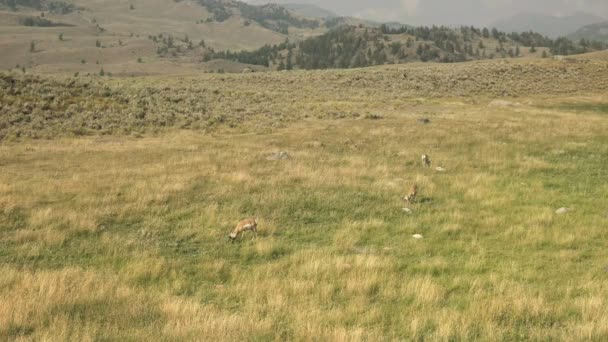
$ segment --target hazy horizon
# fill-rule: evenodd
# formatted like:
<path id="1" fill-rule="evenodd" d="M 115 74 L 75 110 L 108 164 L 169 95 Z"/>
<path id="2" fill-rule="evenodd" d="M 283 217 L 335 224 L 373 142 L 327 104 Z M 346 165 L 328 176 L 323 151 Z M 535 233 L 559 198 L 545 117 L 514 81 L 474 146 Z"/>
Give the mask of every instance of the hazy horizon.
<path id="1" fill-rule="evenodd" d="M 519 13 L 531 13 L 555 16 L 566 16 L 581 12 L 601 17 L 605 19 L 608 13 L 608 1 L 604 0 L 539 0 L 532 2 L 525 0 L 389 0 L 378 0 L 372 3 L 364 0 L 333 0 L 329 1 L 317 0 L 276 0 L 272 1 L 258 0 L 247 0 L 252 3 L 294 3 L 315 5 L 332 11 L 339 15 L 359 17 L 365 19 L 381 21 L 395 21 L 413 24 L 476 25 L 489 25 L 500 19 L 504 19 Z"/>

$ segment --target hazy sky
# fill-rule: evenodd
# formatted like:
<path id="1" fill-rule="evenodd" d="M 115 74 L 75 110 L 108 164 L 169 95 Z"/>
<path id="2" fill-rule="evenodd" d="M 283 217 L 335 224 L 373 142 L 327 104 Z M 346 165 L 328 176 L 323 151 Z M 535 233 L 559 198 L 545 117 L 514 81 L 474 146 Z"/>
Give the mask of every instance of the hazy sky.
<path id="1" fill-rule="evenodd" d="M 571 14 L 578 11 L 586 12 L 608 18 L 608 0 L 372 0 L 277 0 L 273 1 L 255 0 L 248 0 L 252 2 L 304 3 L 314 4 L 333 11 L 341 15 L 349 15 L 369 19 L 385 21 L 398 21 L 415 24 L 467 24 L 484 25 L 493 23 L 498 19 L 504 18 L 522 12 L 531 12 L 561 16 Z"/>

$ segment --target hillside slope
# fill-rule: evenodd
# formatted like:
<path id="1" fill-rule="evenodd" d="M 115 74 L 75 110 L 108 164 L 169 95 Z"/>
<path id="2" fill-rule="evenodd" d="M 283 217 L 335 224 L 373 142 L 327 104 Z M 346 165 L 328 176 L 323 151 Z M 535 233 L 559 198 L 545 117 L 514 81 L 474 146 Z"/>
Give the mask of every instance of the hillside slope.
<path id="1" fill-rule="evenodd" d="M 20 69 L 24 72 L 130 75 L 168 74 L 198 72 L 239 72 L 245 69 L 318 69 L 363 67 L 376 65 L 422 61 L 427 62 L 458 62 L 493 58 L 546 57 L 552 54 L 567 55 L 602 49 L 604 45 L 579 45 L 566 39 L 553 40 L 532 32 L 508 34 L 500 31 L 469 27 L 412 27 L 395 24 L 378 24 L 350 18 L 308 19 L 273 4 L 257 6 L 234 0 L 203 0 L 189 1 L 157 0 L 124 2 L 117 0 L 78 0 L 72 5 L 63 2 L 39 0 L 14 0 L 29 6 L 5 6 L 0 12 L 0 48 L 3 52 L 0 69 Z"/>
<path id="2" fill-rule="evenodd" d="M 157 55 L 157 45 L 149 37 L 163 35 L 200 43 L 219 49 L 244 50 L 256 49 L 266 44 L 277 44 L 289 37 L 295 39 L 324 32 L 317 21 L 300 18 L 279 7 L 273 6 L 256 7 L 233 1 L 227 3 L 162 0 L 131 1 L 127 3 L 120 0 L 75 0 L 74 6 L 65 11 L 51 10 L 45 1 L 33 3 L 28 0 L 19 0 L 19 4 L 28 4 L 32 6 L 0 6 L 0 48 L 4 52 L 0 62 L 0 69 L 24 66 L 29 69 L 41 65 L 48 69 L 61 70 L 67 72 L 99 72 L 104 65 L 109 69 L 114 65 L 123 65 L 141 60 L 150 63 L 162 61 Z M 222 10 L 226 15 L 219 20 L 218 15 Z M 220 8 L 210 4 L 221 4 Z M 137 70 L 143 66 L 132 66 Z M 277 20 L 271 19 L 280 14 Z"/>
<path id="3" fill-rule="evenodd" d="M 605 51 L 599 51 L 573 56 L 575 59 L 584 60 L 608 61 L 608 50 L 603 50 Z"/>
<path id="4" fill-rule="evenodd" d="M 126 79 L 91 77 L 48 77 L 24 76 L 17 73 L 5 74 L 0 78 L 0 138 L 23 136 L 51 138 L 59 135 L 104 134 L 119 134 L 123 132 L 139 132 L 175 127 L 205 130 L 250 125 L 257 127 L 270 127 L 284 124 L 312 116 L 320 118 L 363 117 L 373 111 L 377 103 L 393 103 L 397 111 L 402 104 L 397 99 L 468 97 L 477 99 L 510 96 L 596 94 L 608 91 L 608 79 L 604 76 L 608 64 L 604 61 L 589 61 L 541 59 L 521 59 L 450 64 L 428 64 L 418 63 L 362 69 L 327 71 L 304 71 L 222 75 L 203 75 L 195 77 L 157 77 Z"/>

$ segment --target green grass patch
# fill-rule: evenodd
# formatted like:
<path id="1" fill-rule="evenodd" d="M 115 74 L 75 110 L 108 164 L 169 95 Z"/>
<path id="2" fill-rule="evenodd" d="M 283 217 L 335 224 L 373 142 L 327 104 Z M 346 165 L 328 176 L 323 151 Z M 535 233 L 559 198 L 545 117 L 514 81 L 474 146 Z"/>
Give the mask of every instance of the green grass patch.
<path id="1" fill-rule="evenodd" d="M 545 108 L 573 112 L 589 112 L 601 114 L 608 114 L 608 103 L 575 103 L 572 102 L 568 103 L 562 103 L 545 107 Z"/>
<path id="2" fill-rule="evenodd" d="M 70 337 L 76 339 L 141 340 L 153 337 L 165 340 L 202 339 L 215 340 L 305 340 L 313 336 L 326 340 L 602 340 L 607 337 L 608 313 L 606 230 L 608 222 L 607 139 L 601 132 L 608 124 L 604 117 L 594 118 L 596 130 L 583 129 L 587 124 L 575 116 L 554 115 L 560 126 L 523 111 L 488 114 L 485 108 L 465 107 L 463 116 L 448 113 L 423 126 L 413 124 L 409 117 L 346 121 L 330 129 L 322 120 L 249 139 L 230 135 L 208 136 L 182 132 L 138 139 L 100 141 L 93 137 L 2 146 L 0 158 L 11 161 L 0 165 L 0 203 L 12 205 L 0 212 L 0 261 L 5 276 L 0 279 L 0 311 L 0 339 Z M 240 219 L 255 215 L 261 220 L 257 240 L 248 232 L 232 244 L 226 236 Z M 420 186 L 419 202 L 408 205 L 399 199 L 414 181 Z M 445 173 L 420 166 L 420 153 L 429 153 L 435 166 L 445 167 Z M 291 159 L 272 162 L 265 157 L 275 150 L 289 151 Z M 555 210 L 563 206 L 573 210 L 558 216 Z M 423 240 L 412 239 L 412 234 L 423 234 Z"/>

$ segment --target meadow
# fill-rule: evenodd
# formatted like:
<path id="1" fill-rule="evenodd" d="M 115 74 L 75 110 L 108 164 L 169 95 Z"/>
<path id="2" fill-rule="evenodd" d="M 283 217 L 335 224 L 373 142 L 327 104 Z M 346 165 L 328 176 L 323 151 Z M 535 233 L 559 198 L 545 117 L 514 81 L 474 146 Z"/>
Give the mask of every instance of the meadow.
<path id="1" fill-rule="evenodd" d="M 608 337 L 608 250 L 606 246 L 608 219 L 608 119 L 605 94 L 558 94 L 516 96 L 517 105 L 492 107 L 492 96 L 406 97 L 390 102 L 371 97 L 332 102 L 330 110 L 298 93 L 293 102 L 304 97 L 312 114 L 260 129 L 258 122 L 223 130 L 184 130 L 174 127 L 141 133 L 8 139 L 0 145 L 0 340 L 164 340 L 235 340 L 373 341 L 384 340 L 480 341 L 517 340 L 605 341 Z M 256 215 L 260 222 L 257 240 L 247 233 L 234 244 L 226 236 L 240 219 Z M 414 181 L 420 188 L 419 199 L 407 214 L 400 199 Z M 356 109 L 366 98 L 369 112 L 382 115 L 331 116 L 342 108 Z M 434 164 L 431 169 L 422 168 L 420 154 L 428 152 Z M 268 160 L 277 151 L 288 152 L 289 160 Z M 349 93 L 340 76 L 330 83 Z M 571 209 L 561 216 L 554 212 L 563 206 Z M 283 92 L 267 92 L 282 100 Z M 314 109 L 329 114 L 314 116 Z"/>

